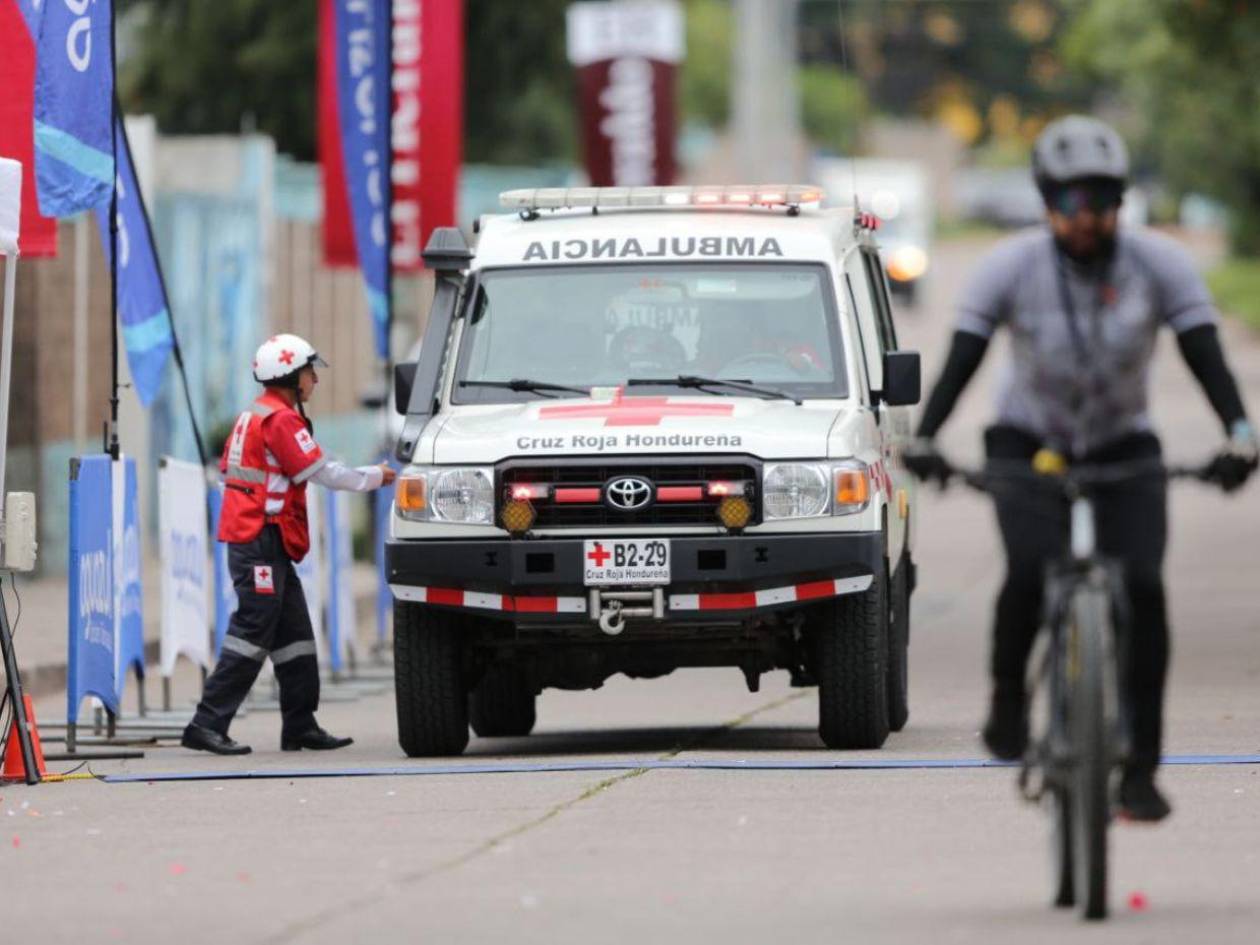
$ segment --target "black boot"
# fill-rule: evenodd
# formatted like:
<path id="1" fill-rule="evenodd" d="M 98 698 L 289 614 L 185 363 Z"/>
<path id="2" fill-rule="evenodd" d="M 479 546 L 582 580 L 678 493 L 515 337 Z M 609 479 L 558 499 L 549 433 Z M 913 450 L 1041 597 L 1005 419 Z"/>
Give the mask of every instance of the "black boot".
<path id="1" fill-rule="evenodd" d="M 1028 714 L 1025 694 L 1022 687 L 998 681 L 994 687 L 989 715 L 982 732 L 983 741 L 992 755 L 999 760 L 1012 761 L 1022 758 L 1028 746 Z"/>
<path id="2" fill-rule="evenodd" d="M 251 752 L 251 748 L 246 745 L 239 744 L 226 735 L 195 723 L 189 723 L 182 734 L 181 745 L 186 748 L 206 751 L 221 755 L 243 755 Z"/>
<path id="3" fill-rule="evenodd" d="M 296 751 L 301 749 L 316 750 L 333 750 L 349 746 L 353 743 L 353 739 L 348 737 L 335 737 L 317 725 L 297 735 L 283 734 L 281 741 L 281 751 Z"/>
<path id="4" fill-rule="evenodd" d="M 1123 775 L 1118 794 L 1119 813 L 1123 818 L 1133 821 L 1153 823 L 1161 821 L 1171 814 L 1171 805 L 1155 785 L 1154 769 L 1146 766 L 1126 769 Z"/>

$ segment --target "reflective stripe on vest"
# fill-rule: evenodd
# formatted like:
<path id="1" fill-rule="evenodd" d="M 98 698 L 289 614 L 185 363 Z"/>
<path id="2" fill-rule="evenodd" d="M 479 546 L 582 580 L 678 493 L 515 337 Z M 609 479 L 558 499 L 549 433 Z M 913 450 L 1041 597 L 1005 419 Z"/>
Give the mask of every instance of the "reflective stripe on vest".
<path id="1" fill-rule="evenodd" d="M 226 473 L 227 478 L 232 479 L 261 484 L 266 483 L 268 474 L 264 470 L 229 464 Z"/>

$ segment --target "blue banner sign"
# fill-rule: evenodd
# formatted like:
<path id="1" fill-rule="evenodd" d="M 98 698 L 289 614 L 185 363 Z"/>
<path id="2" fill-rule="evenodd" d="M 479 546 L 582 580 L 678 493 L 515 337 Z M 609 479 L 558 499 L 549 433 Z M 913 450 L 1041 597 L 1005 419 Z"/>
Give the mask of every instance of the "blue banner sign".
<path id="1" fill-rule="evenodd" d="M 389 171 L 389 127 L 392 92 L 390 85 L 390 0 L 334 0 L 338 114 L 342 151 L 357 254 L 366 286 L 378 357 L 388 357 L 388 334 L 389 248 L 391 225 L 388 217 Z"/>
<path id="2" fill-rule="evenodd" d="M 114 154 L 111 124 L 114 92 L 110 37 L 113 0 L 45 0 L 39 7 L 34 94 L 34 129 L 36 186 L 40 211 L 45 217 L 68 217 L 109 202 L 114 181 Z"/>
<path id="3" fill-rule="evenodd" d="M 113 575 L 111 457 L 104 453 L 72 459 L 70 480 L 69 589 L 69 649 L 67 695 L 67 721 L 77 720 L 80 703 L 85 696 L 94 695 L 116 712 L 118 704 L 115 681 L 114 579 Z"/>
<path id="4" fill-rule="evenodd" d="M 148 407 L 160 391 L 163 373 L 173 346 L 173 339 L 167 301 L 148 218 L 136 177 L 123 121 L 119 117 L 117 129 L 118 140 L 117 213 L 118 234 L 117 299 L 120 324 L 134 386 L 142 406 Z M 109 202 L 96 210 L 98 228 L 107 263 L 110 259 Z"/>
<path id="5" fill-rule="evenodd" d="M 333 672 L 341 672 L 345 666 L 348 647 L 354 645 L 356 627 L 354 598 L 351 584 L 353 563 L 352 545 L 349 515 L 349 494 L 326 488 L 324 492 L 325 501 L 328 571 L 328 591 L 327 606 L 328 620 L 329 666 Z"/>
<path id="6" fill-rule="evenodd" d="M 216 540 L 223 503 L 223 486 L 220 484 L 208 490 L 208 503 L 210 508 L 211 536 L 213 543 L 214 609 L 214 656 L 217 661 L 231 616 L 238 606 L 237 594 L 228 568 L 227 544 Z"/>
<path id="7" fill-rule="evenodd" d="M 379 488 L 374 494 L 375 548 L 378 577 L 378 589 L 376 603 L 377 633 L 378 641 L 383 642 L 388 639 L 391 623 L 390 619 L 393 605 L 393 596 L 390 590 L 385 558 L 385 542 L 388 535 L 395 491 L 395 485 Z M 389 462 L 397 471 L 398 465 L 391 457 L 385 457 L 382 461 Z"/>
<path id="8" fill-rule="evenodd" d="M 121 542 L 114 545 L 120 550 L 117 609 L 116 648 L 116 699 L 120 702 L 125 688 L 128 670 L 134 667 L 138 678 L 144 677 L 144 638 L 142 576 L 136 460 L 132 457 L 124 457 L 122 461 L 122 477 Z M 113 471 L 116 476 L 121 471 L 115 466 Z"/>

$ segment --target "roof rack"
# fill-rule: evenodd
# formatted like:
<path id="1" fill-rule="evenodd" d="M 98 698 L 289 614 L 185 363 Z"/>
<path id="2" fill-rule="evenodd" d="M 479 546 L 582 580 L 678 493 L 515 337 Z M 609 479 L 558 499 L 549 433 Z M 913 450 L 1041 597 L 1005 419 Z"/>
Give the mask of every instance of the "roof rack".
<path id="1" fill-rule="evenodd" d="M 784 208 L 793 214 L 799 212 L 801 206 L 821 203 L 824 195 L 820 187 L 808 185 L 742 185 L 738 186 L 679 186 L 540 188 L 507 191 L 500 194 L 500 205 L 506 209 L 519 211 L 523 217 L 534 219 L 540 210 L 623 208 L 707 209 L 712 208 Z"/>

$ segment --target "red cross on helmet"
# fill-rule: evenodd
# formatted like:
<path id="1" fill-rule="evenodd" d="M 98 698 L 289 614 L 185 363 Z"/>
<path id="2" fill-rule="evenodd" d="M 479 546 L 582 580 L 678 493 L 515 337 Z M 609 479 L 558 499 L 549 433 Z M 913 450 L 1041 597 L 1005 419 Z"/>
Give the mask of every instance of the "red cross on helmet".
<path id="1" fill-rule="evenodd" d="M 279 334 L 268 339 L 258 348 L 253 361 L 254 378 L 261 383 L 271 385 L 281 384 L 286 381 L 295 381 L 299 371 L 310 365 L 328 366 L 309 342 L 294 334 Z"/>

